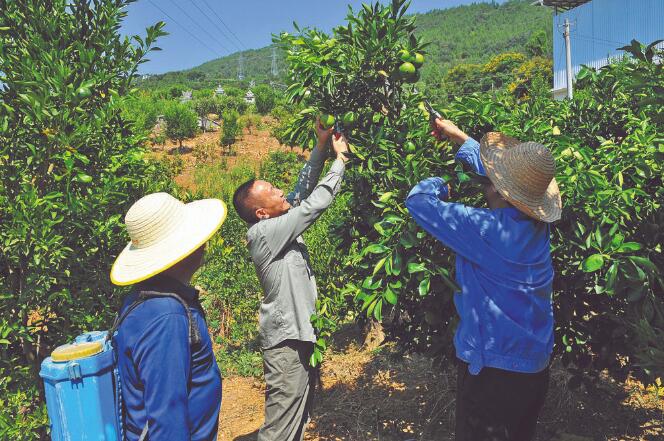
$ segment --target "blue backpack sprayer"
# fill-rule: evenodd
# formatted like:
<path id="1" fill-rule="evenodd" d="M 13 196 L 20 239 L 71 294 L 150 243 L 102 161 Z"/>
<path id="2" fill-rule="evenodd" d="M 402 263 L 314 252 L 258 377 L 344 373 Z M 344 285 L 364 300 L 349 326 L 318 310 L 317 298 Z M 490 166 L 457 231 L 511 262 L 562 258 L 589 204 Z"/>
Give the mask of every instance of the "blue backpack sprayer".
<path id="1" fill-rule="evenodd" d="M 139 305 L 150 298 L 159 297 L 170 297 L 180 302 L 185 309 L 189 322 L 189 345 L 197 344 L 201 338 L 199 331 L 193 320 L 188 306 L 184 299 L 175 294 L 141 291 L 136 301 L 131 304 L 116 318 L 111 330 L 87 332 L 75 338 L 73 342 L 56 348 L 42 363 L 39 377 L 43 378 L 52 441 L 75 441 L 84 440 L 107 441 L 122 441 L 126 439 L 123 424 L 123 409 L 120 377 L 117 364 L 118 355 L 113 345 L 113 337 L 124 319 Z M 138 440 L 147 440 L 148 428 L 147 422 Z"/>

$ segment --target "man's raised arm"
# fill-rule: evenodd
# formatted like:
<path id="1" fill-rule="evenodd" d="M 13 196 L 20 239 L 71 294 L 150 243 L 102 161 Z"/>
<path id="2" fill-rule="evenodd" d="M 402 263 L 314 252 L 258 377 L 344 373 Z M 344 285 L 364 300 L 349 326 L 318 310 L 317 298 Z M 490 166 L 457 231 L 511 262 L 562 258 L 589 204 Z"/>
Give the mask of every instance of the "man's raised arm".
<path id="1" fill-rule="evenodd" d="M 328 173 L 321 180 L 308 197 L 302 200 L 299 206 L 293 208 L 284 215 L 263 221 L 265 238 L 273 258 L 279 255 L 283 249 L 300 235 L 329 207 L 340 188 L 347 159 L 345 155 L 348 150 L 348 144 L 344 135 L 335 136 L 332 142 L 332 147 L 336 157 Z"/>
<path id="2" fill-rule="evenodd" d="M 296 185 L 293 191 L 288 194 L 286 198 L 293 207 L 299 206 L 301 202 L 309 196 L 315 187 L 324 166 L 325 161 L 329 154 L 328 146 L 328 142 L 332 129 L 324 129 L 321 125 L 319 120 L 316 120 L 316 128 L 318 141 L 316 146 L 312 151 L 309 159 L 300 171 Z"/>

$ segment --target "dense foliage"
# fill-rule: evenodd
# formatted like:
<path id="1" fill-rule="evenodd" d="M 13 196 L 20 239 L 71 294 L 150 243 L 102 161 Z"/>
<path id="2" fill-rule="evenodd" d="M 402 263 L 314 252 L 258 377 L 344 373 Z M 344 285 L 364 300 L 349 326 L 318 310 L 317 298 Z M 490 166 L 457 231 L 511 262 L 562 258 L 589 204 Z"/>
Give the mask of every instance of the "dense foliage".
<path id="1" fill-rule="evenodd" d="M 241 130 L 241 127 L 238 120 L 240 115 L 236 110 L 230 110 L 223 113 L 223 122 L 222 131 L 220 137 L 220 141 L 221 145 L 226 146 L 232 145 L 235 141 Z"/>
<path id="2" fill-rule="evenodd" d="M 45 412 L 37 397 L 39 362 L 57 345 L 84 330 L 105 328 L 118 306 L 118 292 L 112 289 L 108 275 L 112 259 L 125 244 L 121 217 L 131 203 L 144 193 L 166 187 L 165 175 L 143 159 L 145 138 L 124 117 L 120 105 L 130 91 L 138 67 L 163 31 L 161 22 L 148 28 L 146 37 L 121 37 L 118 31 L 128 0 L 71 1 L 3 0 L 0 4 L 0 189 L 0 405 L 0 439 L 45 439 Z"/>
<path id="3" fill-rule="evenodd" d="M 578 373 L 609 369 L 617 375 L 631 370 L 651 374 L 662 374 L 662 333 L 664 326 L 662 283 L 662 184 L 661 158 L 664 151 L 660 106 L 647 98 L 662 88 L 662 67 L 653 61 L 654 48 L 641 49 L 637 42 L 630 48 L 636 59 L 605 68 L 598 72 L 584 71 L 580 74 L 576 99 L 557 103 L 546 91 L 523 84 L 528 93 L 503 93 L 457 98 L 444 113 L 475 137 L 495 129 L 516 137 L 541 142 L 552 149 L 558 163 L 558 178 L 564 201 L 563 220 L 553 227 L 553 253 L 557 275 L 554 296 L 556 320 L 556 351 L 563 354 L 563 361 Z M 360 116 L 356 127 L 347 129 L 355 153 L 345 186 L 351 195 L 349 215 L 338 231 L 345 251 L 349 252 L 344 273 L 349 282 L 334 295 L 355 300 L 359 309 L 379 320 L 385 318 L 392 335 L 413 349 L 453 355 L 451 340 L 457 320 L 451 300 L 454 291 L 452 254 L 418 228 L 405 211 L 404 202 L 409 189 L 423 178 L 437 174 L 455 183 L 464 203 L 479 204 L 465 173 L 455 166 L 452 146 L 430 138 L 427 117 L 419 107 L 423 95 L 395 75 L 399 62 L 399 50 L 424 51 L 427 46 L 415 34 L 414 19 L 405 15 L 404 1 L 394 0 L 391 6 L 367 5 L 348 16 L 348 24 L 335 28 L 331 37 L 317 30 L 303 30 L 297 35 L 282 34 L 277 41 L 288 49 L 290 100 L 308 105 L 295 119 L 286 135 L 294 143 L 312 143 L 306 126 L 319 111 L 336 114 L 351 110 Z M 487 69 L 493 74 L 524 64 L 524 59 L 511 55 L 499 58 Z M 321 309 L 315 320 L 335 317 Z"/>
<path id="4" fill-rule="evenodd" d="M 276 95 L 273 89 L 265 84 L 256 86 L 253 90 L 254 95 L 255 93 L 255 104 L 257 112 L 264 115 L 269 113 L 274 107 L 276 102 Z"/>

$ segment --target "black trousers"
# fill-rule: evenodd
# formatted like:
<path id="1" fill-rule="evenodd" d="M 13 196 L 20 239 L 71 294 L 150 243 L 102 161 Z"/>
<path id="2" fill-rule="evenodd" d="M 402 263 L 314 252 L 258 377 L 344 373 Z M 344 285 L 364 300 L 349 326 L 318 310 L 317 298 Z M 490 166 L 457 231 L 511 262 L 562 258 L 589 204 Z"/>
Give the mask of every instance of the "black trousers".
<path id="1" fill-rule="evenodd" d="M 535 436 L 538 417 L 544 403 L 549 383 L 549 368 L 534 374 L 513 372 L 484 367 L 478 375 L 471 375 L 468 370 L 468 364 L 458 360 L 456 403 L 456 441 L 531 441 Z"/>

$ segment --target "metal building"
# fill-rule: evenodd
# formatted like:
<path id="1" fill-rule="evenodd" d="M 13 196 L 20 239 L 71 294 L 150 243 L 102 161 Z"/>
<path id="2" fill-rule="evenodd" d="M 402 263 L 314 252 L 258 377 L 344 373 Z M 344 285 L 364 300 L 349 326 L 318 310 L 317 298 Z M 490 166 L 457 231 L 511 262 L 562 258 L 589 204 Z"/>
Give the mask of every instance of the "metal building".
<path id="1" fill-rule="evenodd" d="M 623 52 L 616 49 L 630 44 L 632 38 L 646 44 L 664 38 L 664 0 L 542 0 L 538 3 L 554 8 L 553 31 L 554 82 L 553 92 L 556 99 L 566 96 L 566 63 L 565 40 L 563 34 L 563 25 L 567 19 L 570 23 L 571 56 L 573 75 L 577 74 L 583 65 L 595 68 L 599 68 L 622 56 Z M 660 47 L 664 47 L 664 43 L 660 43 Z"/>

